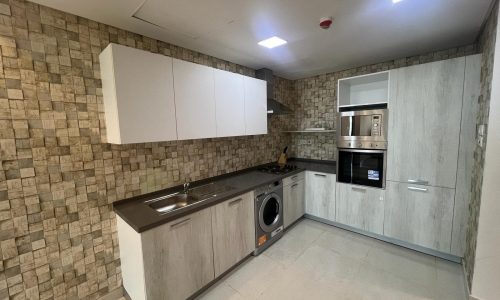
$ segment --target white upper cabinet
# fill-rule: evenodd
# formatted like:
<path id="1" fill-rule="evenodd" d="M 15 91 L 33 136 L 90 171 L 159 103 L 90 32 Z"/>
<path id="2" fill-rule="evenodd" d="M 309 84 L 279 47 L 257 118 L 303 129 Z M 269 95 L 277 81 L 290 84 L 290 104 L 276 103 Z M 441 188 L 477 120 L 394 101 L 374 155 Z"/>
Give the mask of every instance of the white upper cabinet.
<path id="1" fill-rule="evenodd" d="M 209 138 L 216 137 L 216 108 L 214 90 L 214 69 L 209 67 L 176 59 L 174 59 L 173 64 L 175 99 L 178 140 Z"/>
<path id="2" fill-rule="evenodd" d="M 244 77 L 245 108 L 246 135 L 252 135 L 267 134 L 267 89 L 266 82 L 262 80 L 249 77 Z"/>
<path id="3" fill-rule="evenodd" d="M 118 144 L 137 143 L 250 135 L 267 134 L 267 90 L 265 81 L 222 70 L 120 45 L 110 44 L 100 55 L 100 63 L 108 143 Z"/>
<path id="4" fill-rule="evenodd" d="M 110 44 L 99 56 L 100 62 L 103 96 L 104 100 L 105 116 L 108 143 L 119 144 L 176 140 L 177 139 L 172 69 L 172 58 L 116 44 Z"/>
<path id="5" fill-rule="evenodd" d="M 236 136 L 241 136 L 245 135 L 245 104 L 244 81 L 243 75 L 216 69 L 214 70 L 215 88 L 216 114 L 217 130 L 217 137 Z"/>

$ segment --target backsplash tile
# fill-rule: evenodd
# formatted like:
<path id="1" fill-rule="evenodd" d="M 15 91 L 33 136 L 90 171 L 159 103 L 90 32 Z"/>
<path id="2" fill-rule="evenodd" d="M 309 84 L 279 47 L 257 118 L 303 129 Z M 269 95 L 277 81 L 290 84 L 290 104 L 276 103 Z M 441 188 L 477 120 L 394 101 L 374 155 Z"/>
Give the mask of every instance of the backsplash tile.
<path id="1" fill-rule="evenodd" d="M 477 144 L 474 153 L 474 161 L 471 192 L 471 200 L 469 206 L 470 216 L 467 229 L 466 244 L 466 250 L 463 261 L 465 268 L 469 289 L 471 289 L 472 281 L 474 273 L 474 267 L 477 239 L 479 213 L 480 209 L 482 184 L 484 168 L 484 158 L 487 139 L 485 135 L 483 148 Z M 478 45 L 482 55 L 481 78 L 481 93 L 479 99 L 479 106 L 476 126 L 485 124 L 487 128 L 490 103 L 491 84 L 493 69 L 496 37 L 498 18 L 498 1 L 494 4 L 491 13 L 478 40 Z"/>
<path id="2" fill-rule="evenodd" d="M 187 180 L 198 180 L 275 160 L 284 146 L 290 145 L 290 156 L 335 160 L 335 134 L 283 134 L 282 130 L 312 127 L 336 128 L 336 81 L 341 78 L 475 53 L 475 46 L 469 46 L 331 73 L 294 81 L 275 77 L 274 98 L 290 107 L 295 114 L 270 116 L 268 122 L 269 134 L 257 136 L 118 145 L 107 144 L 98 55 L 110 42 L 117 43 L 254 77 L 252 69 L 113 27 L 22 0 L 0 0 L 0 167 L 0 299 L 95 299 L 120 286 L 121 277 L 115 216 L 110 203 L 125 198 L 180 184 Z"/>
<path id="3" fill-rule="evenodd" d="M 197 180 L 241 169 L 274 160 L 290 138 L 280 133 L 287 120 L 286 116 L 269 117 L 269 135 L 122 145 L 107 145 L 98 57 L 99 53 L 111 42 L 117 43 L 254 77 L 254 70 L 212 57 L 32 3 L 18 0 L 0 0 L 0 45 L 2 57 L 0 71 L 0 299 L 95 299 L 121 286 L 121 277 L 115 215 L 112 210 L 111 202 L 125 198 L 180 184 L 188 180 Z M 285 103 L 294 99 L 293 81 L 277 78 L 276 96 Z"/>

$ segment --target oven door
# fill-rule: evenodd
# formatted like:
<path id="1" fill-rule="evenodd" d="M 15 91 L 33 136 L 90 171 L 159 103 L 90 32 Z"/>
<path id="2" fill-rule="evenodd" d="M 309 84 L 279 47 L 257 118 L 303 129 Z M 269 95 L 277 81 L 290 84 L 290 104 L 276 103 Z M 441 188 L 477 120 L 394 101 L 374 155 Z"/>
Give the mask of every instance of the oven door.
<path id="1" fill-rule="evenodd" d="M 378 150 L 339 149 L 338 152 L 337 175 L 337 181 L 340 182 L 380 188 L 385 188 L 386 156 L 386 151 Z"/>

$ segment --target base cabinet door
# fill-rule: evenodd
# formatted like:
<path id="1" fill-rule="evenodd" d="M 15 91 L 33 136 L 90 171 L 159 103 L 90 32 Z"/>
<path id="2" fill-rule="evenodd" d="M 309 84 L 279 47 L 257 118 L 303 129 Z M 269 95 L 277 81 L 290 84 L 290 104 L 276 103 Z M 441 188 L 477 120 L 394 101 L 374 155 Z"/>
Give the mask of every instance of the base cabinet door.
<path id="1" fill-rule="evenodd" d="M 215 277 L 219 276 L 248 255 L 255 249 L 255 230 L 254 207 L 254 193 L 250 192 L 218 204 L 212 208 L 212 221 L 213 237 Z"/>
<path id="2" fill-rule="evenodd" d="M 336 221 L 343 224 L 347 225 L 370 232 L 378 234 L 383 234 L 384 224 L 384 206 L 385 190 L 381 189 L 364 187 L 342 183 L 336 183 Z"/>
<path id="3" fill-rule="evenodd" d="M 142 233 L 142 238 L 145 280 L 147 299 L 166 299 L 170 300 L 185 299 L 214 279 L 214 273 L 211 219 L 211 210 L 208 208 Z"/>
<path id="4" fill-rule="evenodd" d="M 283 195 L 283 203 L 284 223 L 284 227 L 286 228 L 304 215 L 305 211 L 305 199 L 304 201 L 305 193 L 305 183 L 304 178 L 288 185 L 284 186 Z"/>
<path id="5" fill-rule="evenodd" d="M 450 252 L 454 200 L 455 189 L 416 185 L 387 181 L 386 188 L 386 199 L 385 212 L 384 235 L 428 248 L 448 253 Z"/>
<path id="6" fill-rule="evenodd" d="M 332 174 L 309 171 L 306 171 L 306 180 L 305 209 L 307 214 L 324 219 L 335 221 L 335 189 L 336 175 Z"/>

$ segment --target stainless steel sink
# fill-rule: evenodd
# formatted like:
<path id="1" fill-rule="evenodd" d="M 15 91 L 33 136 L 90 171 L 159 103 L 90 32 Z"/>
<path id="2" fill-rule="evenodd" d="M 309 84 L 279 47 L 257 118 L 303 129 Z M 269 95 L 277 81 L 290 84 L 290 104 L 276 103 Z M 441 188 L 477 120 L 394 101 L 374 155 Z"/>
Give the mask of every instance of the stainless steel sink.
<path id="1" fill-rule="evenodd" d="M 203 185 L 190 189 L 189 192 L 190 193 L 196 197 L 200 199 L 206 199 L 214 197 L 234 189 L 233 187 L 221 184 L 213 183 L 209 183 L 204 185 Z"/>
<path id="2" fill-rule="evenodd" d="M 188 206 L 198 201 L 198 199 L 192 195 L 183 193 L 174 194 L 154 199 L 149 205 L 152 208 L 161 213 L 164 213 Z"/>
<path id="3" fill-rule="evenodd" d="M 234 188 L 230 186 L 214 183 L 211 183 L 192 188 L 185 191 L 163 196 L 153 199 L 145 201 L 145 204 L 147 204 L 153 209 L 162 214 L 177 210 L 196 203 L 202 201 L 215 197 L 219 195 L 227 192 L 234 189 Z"/>

